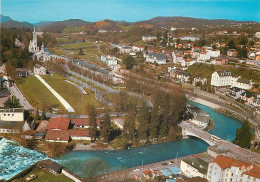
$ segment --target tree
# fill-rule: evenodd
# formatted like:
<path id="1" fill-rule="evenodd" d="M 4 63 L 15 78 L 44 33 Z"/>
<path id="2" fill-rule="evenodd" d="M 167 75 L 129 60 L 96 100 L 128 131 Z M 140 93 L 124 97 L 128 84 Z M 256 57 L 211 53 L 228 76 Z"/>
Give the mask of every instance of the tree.
<path id="1" fill-rule="evenodd" d="M 135 145 L 135 127 L 136 113 L 136 109 L 135 107 L 131 107 L 133 108 L 129 109 L 125 117 L 125 120 L 123 128 L 123 137 L 128 138 L 126 139 L 132 140 L 132 144 Z"/>
<path id="2" fill-rule="evenodd" d="M 135 63 L 135 59 L 130 55 L 128 55 L 128 56 L 124 58 L 123 62 L 126 66 L 127 69 L 132 69 Z"/>
<path id="3" fill-rule="evenodd" d="M 104 142 L 109 142 L 111 138 L 111 119 L 108 112 L 106 112 L 101 122 L 101 137 L 102 137 Z"/>
<path id="4" fill-rule="evenodd" d="M 241 147 L 246 148 L 250 148 L 251 144 L 252 135 L 250 131 L 249 122 L 246 120 L 242 125 L 242 126 L 239 130 L 239 127 L 236 131 L 236 137 L 234 141 L 233 142 Z"/>
<path id="5" fill-rule="evenodd" d="M 39 120 L 40 118 L 39 112 L 38 108 L 37 108 L 35 116 L 35 120 Z"/>
<path id="6" fill-rule="evenodd" d="M 96 141 L 95 140 L 97 136 L 97 124 L 96 117 L 97 113 L 96 112 L 95 107 L 96 106 L 92 105 L 91 110 L 89 114 L 89 121 L 90 119 L 89 126 L 89 136 L 90 136 L 92 141 Z"/>
<path id="7" fill-rule="evenodd" d="M 45 112 L 46 111 L 42 111 L 41 118 L 41 120 L 46 120 L 47 118 Z"/>
<path id="8" fill-rule="evenodd" d="M 149 133 L 149 128 L 150 118 L 150 114 L 149 109 L 145 103 L 143 103 L 141 110 L 140 108 L 140 113 L 138 117 L 138 119 L 139 123 L 140 123 L 138 132 L 140 139 L 148 139 Z"/>
<path id="9" fill-rule="evenodd" d="M 80 48 L 79 51 L 79 55 L 84 55 L 82 48 Z"/>
<path id="10" fill-rule="evenodd" d="M 235 44 L 233 40 L 231 40 L 227 43 L 227 47 L 230 49 L 236 49 L 236 48 Z"/>
<path id="11" fill-rule="evenodd" d="M 19 102 L 19 98 L 18 100 L 15 96 L 10 97 L 12 98 L 9 97 L 4 103 L 4 107 L 7 108 L 20 108 L 21 106 Z"/>
<path id="12" fill-rule="evenodd" d="M 244 47 L 241 49 L 239 49 L 238 56 L 238 57 L 243 58 L 247 58 L 247 51 L 246 46 L 242 46 Z"/>

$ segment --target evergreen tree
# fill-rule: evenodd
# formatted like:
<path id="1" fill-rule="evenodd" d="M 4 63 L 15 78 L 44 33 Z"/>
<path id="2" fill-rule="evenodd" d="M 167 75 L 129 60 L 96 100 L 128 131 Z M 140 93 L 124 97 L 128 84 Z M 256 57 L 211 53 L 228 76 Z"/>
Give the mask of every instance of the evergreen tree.
<path id="1" fill-rule="evenodd" d="M 90 136 L 92 141 L 96 141 L 95 140 L 97 136 L 97 123 L 96 118 L 97 112 L 96 114 L 95 106 L 92 105 L 89 115 L 89 121 L 90 119 L 89 126 L 90 126 L 89 129 L 89 136 Z"/>
<path id="2" fill-rule="evenodd" d="M 40 118 L 39 112 L 38 108 L 37 108 L 35 116 L 35 120 L 39 120 Z"/>
<path id="3" fill-rule="evenodd" d="M 246 120 L 243 124 L 241 128 L 239 129 L 237 129 L 236 133 L 236 137 L 234 141 L 233 142 L 241 147 L 246 148 L 250 148 L 251 144 L 252 135 L 250 131 L 249 122 Z"/>
<path id="4" fill-rule="evenodd" d="M 156 138 L 158 134 L 159 120 L 158 108 L 156 108 L 154 107 L 151 112 L 151 119 L 150 130 L 150 134 L 151 138 Z"/>
<path id="5" fill-rule="evenodd" d="M 82 48 L 80 48 L 79 51 L 79 55 L 84 55 Z"/>
<path id="6" fill-rule="evenodd" d="M 233 40 L 230 40 L 227 44 L 228 48 L 231 49 L 236 49 L 236 48 L 235 44 Z"/>
<path id="7" fill-rule="evenodd" d="M 41 118 L 41 120 L 46 120 L 47 118 L 45 112 L 46 111 L 42 111 Z"/>
<path id="8" fill-rule="evenodd" d="M 4 107 L 7 108 L 20 108 L 21 106 L 19 102 L 19 98 L 18 100 L 15 96 L 10 97 L 12 98 L 9 97 L 4 103 Z"/>
<path id="9" fill-rule="evenodd" d="M 110 141 L 111 129 L 111 119 L 108 112 L 107 111 L 103 117 L 101 124 L 101 137 L 102 137 L 104 142 L 108 142 Z"/>
<path id="10" fill-rule="evenodd" d="M 140 139 L 148 139 L 149 134 L 149 130 L 150 114 L 149 109 L 145 103 L 143 103 L 141 110 L 140 108 L 140 113 L 138 117 L 138 119 L 139 123 L 140 123 L 138 132 Z"/>
<path id="11" fill-rule="evenodd" d="M 134 107 L 130 109 L 129 110 L 126 115 L 125 118 L 125 120 L 123 128 L 123 137 L 128 138 L 126 139 L 132 140 L 132 144 L 135 145 L 135 124 L 136 114 L 136 110 Z"/>

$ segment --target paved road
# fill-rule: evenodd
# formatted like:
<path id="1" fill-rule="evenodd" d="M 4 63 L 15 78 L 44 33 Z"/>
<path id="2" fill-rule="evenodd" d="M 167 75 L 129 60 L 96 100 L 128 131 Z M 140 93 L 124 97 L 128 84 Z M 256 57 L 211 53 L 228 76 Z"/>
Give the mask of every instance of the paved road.
<path id="1" fill-rule="evenodd" d="M 91 79 L 81 75 L 72 71 L 67 68 L 68 69 L 66 69 L 68 73 L 73 75 L 84 80 L 97 86 L 107 91 L 107 93 L 118 93 L 121 91 L 112 88 L 100 83 L 95 81 Z M 150 100 L 149 100 L 142 96 L 131 92 L 126 92 L 127 94 L 132 96 L 137 97 L 142 100 L 147 104 L 147 106 L 151 108 L 153 105 Z M 82 84 L 80 85 L 83 85 L 98 93 L 99 95 L 98 100 L 106 100 L 102 98 L 105 93 L 106 92 L 101 92 L 96 89 L 91 88 L 88 86 L 90 85 L 86 86 L 87 84 L 82 82 L 81 82 Z M 73 78 L 74 81 L 78 80 L 72 77 L 68 77 L 71 79 Z M 76 82 L 79 83 L 79 80 Z"/>
<path id="2" fill-rule="evenodd" d="M 24 97 L 22 93 L 16 85 L 17 84 L 13 84 L 13 86 L 9 87 L 8 88 L 8 89 L 12 95 L 14 95 L 18 100 L 19 98 L 19 101 L 21 105 L 25 110 L 29 110 L 34 109 L 29 103 L 25 97 Z"/>
<path id="3" fill-rule="evenodd" d="M 218 145 L 222 146 L 227 149 L 232 153 L 234 154 L 236 158 L 242 161 L 243 161 L 257 165 L 260 165 L 260 155 L 251 151 L 252 150 L 245 149 L 238 146 L 226 140 L 222 139 L 219 141 L 215 141 L 211 139 L 211 137 L 212 135 L 207 132 L 206 132 L 195 127 L 190 125 L 191 124 L 184 121 L 179 125 L 183 128 L 183 129 L 193 133 L 200 137 L 203 140 L 207 140 L 217 144 Z"/>

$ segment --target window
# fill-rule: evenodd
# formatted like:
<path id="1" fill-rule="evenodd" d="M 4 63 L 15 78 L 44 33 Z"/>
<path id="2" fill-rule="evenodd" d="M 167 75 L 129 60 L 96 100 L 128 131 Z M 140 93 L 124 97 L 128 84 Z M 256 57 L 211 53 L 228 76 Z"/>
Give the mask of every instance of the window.
<path id="1" fill-rule="evenodd" d="M 231 173 L 232 178 L 233 177 L 233 173 Z"/>
<path id="2" fill-rule="evenodd" d="M 10 114 L 7 115 L 10 116 Z"/>
<path id="3" fill-rule="evenodd" d="M 6 114 L 3 115 L 6 116 Z"/>
<path id="4" fill-rule="evenodd" d="M 14 114 L 11 115 L 14 116 Z"/>

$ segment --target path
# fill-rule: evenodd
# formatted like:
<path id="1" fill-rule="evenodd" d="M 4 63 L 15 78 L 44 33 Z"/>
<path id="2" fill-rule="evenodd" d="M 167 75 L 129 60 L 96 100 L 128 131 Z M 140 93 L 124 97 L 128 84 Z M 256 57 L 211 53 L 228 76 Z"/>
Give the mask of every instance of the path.
<path id="1" fill-rule="evenodd" d="M 7 87 L 11 94 L 15 96 L 18 100 L 19 98 L 19 103 L 20 101 L 21 106 L 23 106 L 23 109 L 28 110 L 34 109 L 23 95 L 22 93 L 16 85 L 16 84 L 11 85 L 13 86 Z"/>
<path id="2" fill-rule="evenodd" d="M 47 82 L 38 75 L 35 75 L 35 77 L 39 79 L 52 93 L 61 103 L 65 108 L 65 110 L 66 108 L 68 112 L 75 112 L 74 110 L 67 101 L 54 90 Z"/>

